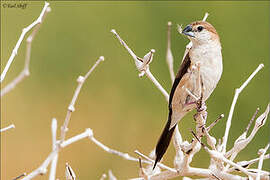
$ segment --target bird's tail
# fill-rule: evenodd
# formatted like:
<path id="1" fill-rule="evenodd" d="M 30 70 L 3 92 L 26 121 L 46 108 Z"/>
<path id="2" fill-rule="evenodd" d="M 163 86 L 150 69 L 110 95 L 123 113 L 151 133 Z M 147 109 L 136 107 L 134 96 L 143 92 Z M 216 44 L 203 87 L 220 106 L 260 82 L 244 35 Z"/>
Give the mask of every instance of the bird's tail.
<path id="1" fill-rule="evenodd" d="M 171 128 L 170 129 L 171 119 L 172 114 L 171 110 L 170 110 L 167 123 L 162 133 L 156 146 L 155 152 L 156 154 L 156 158 L 153 169 L 157 166 L 156 165 L 161 159 L 165 153 L 170 143 L 174 130 L 176 126 L 176 125 Z"/>

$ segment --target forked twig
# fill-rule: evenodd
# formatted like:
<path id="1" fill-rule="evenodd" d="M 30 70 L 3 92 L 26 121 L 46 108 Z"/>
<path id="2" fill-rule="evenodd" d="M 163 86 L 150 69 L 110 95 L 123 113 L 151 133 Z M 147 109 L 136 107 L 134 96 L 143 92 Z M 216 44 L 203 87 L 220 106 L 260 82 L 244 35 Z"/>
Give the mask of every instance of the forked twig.
<path id="1" fill-rule="evenodd" d="M 222 148 L 223 153 L 227 152 L 226 151 L 226 148 L 229 132 L 231 125 L 232 118 L 234 110 L 238 97 L 243 90 L 254 77 L 264 66 L 263 64 L 260 64 L 256 69 L 242 85 L 241 87 L 236 89 L 235 92 L 235 93 L 231 106 L 229 114 L 226 125 L 225 133 L 223 137 Z"/>
<path id="2" fill-rule="evenodd" d="M 42 22 L 42 19 L 49 5 L 48 1 L 47 3 L 46 1 L 45 4 L 43 8 L 39 17 L 31 24 L 22 30 L 22 32 L 15 46 L 7 63 L 2 73 L 1 74 L 0 82 L 2 82 L 4 79 L 14 59 L 14 58 L 17 54 L 17 52 L 20 46 L 22 41 L 23 41 L 24 37 L 28 31 L 30 31 L 33 27 Z"/>
<path id="3" fill-rule="evenodd" d="M 27 44 L 26 49 L 25 62 L 24 67 L 20 74 L 15 78 L 8 84 L 2 89 L 1 90 L 1 97 L 5 95 L 5 94 L 9 92 L 16 87 L 16 85 L 20 83 L 22 81 L 27 77 L 30 75 L 29 65 L 30 65 L 31 50 L 33 39 L 34 41 L 35 36 L 39 29 L 47 14 L 47 13 L 51 11 L 51 9 L 48 5 L 47 7 L 42 17 L 41 16 L 42 21 L 35 26 L 32 32 L 28 37 L 26 40 Z"/>

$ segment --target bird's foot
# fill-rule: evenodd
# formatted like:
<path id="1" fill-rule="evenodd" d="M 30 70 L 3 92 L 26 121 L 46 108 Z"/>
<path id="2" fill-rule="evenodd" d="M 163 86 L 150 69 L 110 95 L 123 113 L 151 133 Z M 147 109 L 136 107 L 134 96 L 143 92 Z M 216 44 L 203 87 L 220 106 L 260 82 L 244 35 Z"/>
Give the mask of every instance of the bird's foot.
<path id="1" fill-rule="evenodd" d="M 203 102 L 199 102 L 198 106 L 197 107 L 197 111 L 200 112 L 208 110 L 207 109 L 207 107 L 205 103 Z"/>

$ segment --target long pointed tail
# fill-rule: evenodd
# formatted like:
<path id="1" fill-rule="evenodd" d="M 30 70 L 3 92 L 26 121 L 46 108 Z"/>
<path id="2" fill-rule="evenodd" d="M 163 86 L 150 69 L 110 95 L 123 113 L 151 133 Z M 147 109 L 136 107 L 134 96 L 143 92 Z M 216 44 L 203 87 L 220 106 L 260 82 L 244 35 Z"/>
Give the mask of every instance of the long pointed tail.
<path id="1" fill-rule="evenodd" d="M 157 143 L 155 152 L 156 154 L 156 158 L 153 169 L 157 166 L 156 165 L 161 159 L 165 153 L 170 143 L 174 130 L 176 126 L 176 125 L 170 129 L 171 119 L 172 112 L 170 110 L 167 123 L 162 133 L 162 134 L 159 139 L 158 143 Z"/>

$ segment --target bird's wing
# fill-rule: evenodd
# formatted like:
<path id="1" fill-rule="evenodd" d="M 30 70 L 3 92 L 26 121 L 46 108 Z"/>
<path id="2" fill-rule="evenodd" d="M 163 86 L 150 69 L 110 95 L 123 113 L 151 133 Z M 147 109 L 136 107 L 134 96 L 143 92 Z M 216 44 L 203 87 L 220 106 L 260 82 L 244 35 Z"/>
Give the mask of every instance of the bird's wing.
<path id="1" fill-rule="evenodd" d="M 178 72 L 176 76 L 170 93 L 169 104 L 169 109 L 170 111 L 172 107 L 171 106 L 172 100 L 176 89 L 179 84 L 180 81 L 184 75 L 185 74 L 187 73 L 188 68 L 189 68 L 191 63 L 189 54 L 190 48 L 189 49 L 187 48 L 184 55 L 183 59 Z"/>
<path id="2" fill-rule="evenodd" d="M 153 169 L 154 169 L 158 161 L 159 162 L 160 161 L 167 149 L 171 140 L 174 130 L 176 126 L 171 127 L 171 123 L 175 124 L 175 120 L 174 119 L 172 123 L 172 113 L 173 115 L 172 106 L 172 100 L 174 96 L 174 94 L 180 82 L 180 81 L 187 72 L 188 69 L 191 63 L 189 55 L 189 49 L 186 49 L 181 65 L 175 79 L 170 93 L 169 104 L 169 113 L 167 122 L 165 128 L 164 128 L 162 133 L 157 144 L 155 152 L 156 154 L 156 158 Z"/>

